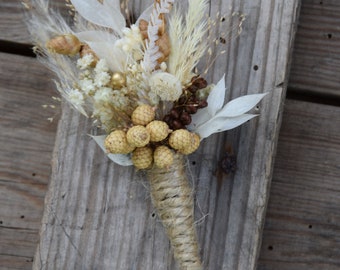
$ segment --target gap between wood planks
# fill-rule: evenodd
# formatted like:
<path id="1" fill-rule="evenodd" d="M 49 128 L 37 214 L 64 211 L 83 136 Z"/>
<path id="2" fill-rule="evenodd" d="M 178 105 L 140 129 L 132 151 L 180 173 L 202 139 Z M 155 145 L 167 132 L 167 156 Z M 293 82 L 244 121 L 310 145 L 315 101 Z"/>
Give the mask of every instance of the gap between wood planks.
<path id="1" fill-rule="evenodd" d="M 286 98 L 293 100 L 306 101 L 314 103 L 323 104 L 327 105 L 340 106 L 340 96 L 316 92 L 313 92 L 302 89 L 298 89 L 294 88 L 288 86 Z M 0 52 L 19 55 L 31 57 L 36 57 L 33 51 L 33 46 L 30 44 L 26 44 L 8 41 L 0 40 Z"/>
<path id="2" fill-rule="evenodd" d="M 299 89 L 293 88 L 288 86 L 287 90 L 286 99 L 301 101 L 305 101 L 313 103 L 328 105 L 336 106 L 340 106 L 340 96 L 338 95 L 333 95 L 330 93 L 326 93 L 314 92 L 303 89 Z"/>
<path id="3" fill-rule="evenodd" d="M 14 42 L 4 40 L 0 40 L 0 52 L 5 53 L 13 54 L 31 57 L 36 57 L 33 51 L 33 47 L 31 44 L 27 44 Z"/>

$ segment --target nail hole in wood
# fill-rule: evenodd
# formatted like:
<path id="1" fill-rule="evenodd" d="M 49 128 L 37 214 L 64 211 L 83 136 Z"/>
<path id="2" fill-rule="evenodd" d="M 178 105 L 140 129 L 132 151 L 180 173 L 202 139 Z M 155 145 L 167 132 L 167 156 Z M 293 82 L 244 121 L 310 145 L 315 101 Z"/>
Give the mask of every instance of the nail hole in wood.
<path id="1" fill-rule="evenodd" d="M 272 251 L 273 250 L 273 246 L 268 246 L 268 250 Z"/>
<path id="2" fill-rule="evenodd" d="M 254 65 L 253 68 L 256 72 L 259 68 L 258 65 Z"/>

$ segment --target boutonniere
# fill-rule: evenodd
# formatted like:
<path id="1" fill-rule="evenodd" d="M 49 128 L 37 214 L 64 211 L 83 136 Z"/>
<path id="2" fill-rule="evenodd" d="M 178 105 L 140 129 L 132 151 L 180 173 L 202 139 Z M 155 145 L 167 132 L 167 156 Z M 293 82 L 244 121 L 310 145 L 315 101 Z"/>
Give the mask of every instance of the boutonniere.
<path id="1" fill-rule="evenodd" d="M 91 119 L 102 131 L 102 135 L 92 137 L 113 162 L 125 166 L 133 166 L 138 170 L 145 170 L 149 181 L 152 201 L 165 228 L 172 246 L 174 255 L 182 269 L 202 269 L 195 229 L 193 213 L 194 207 L 192 190 L 188 181 L 185 166 L 185 157 L 198 149 L 202 140 L 213 134 L 234 128 L 256 116 L 247 113 L 263 98 L 264 94 L 258 94 L 243 96 L 225 103 L 226 86 L 224 77 L 215 84 L 205 79 L 206 71 L 200 71 L 198 65 L 211 50 L 207 36 L 212 23 L 206 15 L 209 1 L 203 0 L 177 1 L 173 0 L 155 0 L 153 4 L 142 13 L 135 23 L 127 25 L 118 0 L 70 0 L 70 7 L 74 15 L 74 22 L 70 24 L 58 13 L 50 8 L 47 0 L 28 0 L 24 2 L 29 11 L 30 17 L 28 25 L 39 60 L 56 73 L 56 86 L 62 97 L 78 111 Z"/>

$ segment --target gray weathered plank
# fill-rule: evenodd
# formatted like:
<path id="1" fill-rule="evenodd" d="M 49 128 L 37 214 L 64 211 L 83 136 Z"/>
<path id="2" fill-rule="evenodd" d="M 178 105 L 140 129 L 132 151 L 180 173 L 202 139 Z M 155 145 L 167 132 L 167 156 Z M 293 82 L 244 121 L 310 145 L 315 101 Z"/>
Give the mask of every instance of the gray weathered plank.
<path id="1" fill-rule="evenodd" d="M 258 270 L 296 270 L 339 269 L 340 265 L 339 251 L 340 247 L 340 190 L 339 186 L 340 168 L 340 107 L 330 106 L 305 102 L 291 101 L 286 103 L 282 126 L 280 134 L 269 203 L 263 236 L 263 242 Z"/>
<path id="2" fill-rule="evenodd" d="M 31 41 L 25 22 L 26 18 L 24 11 L 24 7 L 21 3 L 22 1 L 5 0 L 1 0 L 0 5 L 0 40 L 4 40 L 13 42 L 17 42 L 27 44 L 29 44 Z M 50 1 L 54 7 L 60 9 L 66 17 L 67 11 L 65 5 L 65 0 L 54 0 Z"/>
<path id="3" fill-rule="evenodd" d="M 215 136 L 207 140 L 198 152 L 190 158 L 194 189 L 196 193 L 196 218 L 201 220 L 197 226 L 205 269 L 254 269 L 261 239 L 261 234 L 276 143 L 280 121 L 281 105 L 284 98 L 288 64 L 294 34 L 298 5 L 298 1 L 252 1 L 244 0 L 237 3 L 226 1 L 222 3 L 212 2 L 211 13 L 215 14 L 218 10 L 230 16 L 233 11 L 239 11 L 248 15 L 241 36 L 228 46 L 226 57 L 219 57 L 208 79 L 216 81 L 223 73 L 227 73 L 228 98 L 239 96 L 243 94 L 269 91 L 269 94 L 258 109 L 261 117 L 225 135 Z M 136 174 L 131 170 L 119 167 L 111 163 L 87 135 L 91 128 L 91 124 L 65 105 L 57 135 L 51 182 L 46 199 L 46 205 L 42 223 L 40 244 L 37 249 L 34 269 L 176 269 L 164 231 L 158 219 L 154 217 L 154 210 L 151 205 L 146 182 L 141 174 Z M 231 144 L 238 157 L 238 170 L 232 178 L 221 175 L 219 188 L 215 174 L 219 157 L 224 150 L 224 144 Z M 149 5 L 151 1 L 141 1 L 135 7 L 135 14 L 139 13 L 140 9 Z"/>
<path id="4" fill-rule="evenodd" d="M 51 165 L 50 167 L 51 154 L 54 144 L 54 139 L 57 126 L 55 122 L 49 122 L 47 118 L 59 112 L 55 109 L 43 109 L 41 105 L 53 103 L 52 96 L 56 92 L 49 78 L 50 73 L 34 59 L 25 57 L 0 53 L 0 63 L 7 63 L 0 66 L 0 112 L 1 116 L 0 127 L 0 147 L 1 151 L 0 170 L 0 269 L 31 269 L 35 247 L 38 240 L 38 233 L 40 226 L 45 192 L 50 177 Z"/>
<path id="5" fill-rule="evenodd" d="M 289 86 L 297 91 L 302 93 L 335 96 L 339 97 L 340 74 L 340 48 L 339 44 L 340 36 L 339 28 L 340 20 L 340 2 L 336 0 L 329 0 L 325 1 L 319 0 L 304 0 L 302 4 L 299 24 L 294 47 L 293 61 L 291 71 Z"/>

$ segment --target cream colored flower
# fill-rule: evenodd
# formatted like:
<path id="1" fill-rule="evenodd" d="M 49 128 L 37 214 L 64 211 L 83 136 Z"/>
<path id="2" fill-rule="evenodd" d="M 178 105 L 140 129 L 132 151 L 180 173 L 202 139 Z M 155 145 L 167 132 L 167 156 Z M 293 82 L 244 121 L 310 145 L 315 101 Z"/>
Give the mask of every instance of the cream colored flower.
<path id="1" fill-rule="evenodd" d="M 77 67 L 78 67 L 82 70 L 86 69 L 90 67 L 94 60 L 94 58 L 92 54 L 87 54 L 77 60 Z"/>
<path id="2" fill-rule="evenodd" d="M 107 63 L 105 59 L 100 59 L 97 64 L 95 68 L 95 72 L 97 73 L 106 72 L 109 70 Z"/>
<path id="3" fill-rule="evenodd" d="M 174 101 L 178 99 L 181 95 L 182 93 L 182 89 L 180 81 L 174 76 L 172 74 L 164 72 L 158 72 L 151 75 L 149 83 L 150 85 L 150 91 L 155 94 L 159 96 L 161 100 L 166 101 Z"/>
<path id="4" fill-rule="evenodd" d="M 79 85 L 82 91 L 87 95 L 93 95 L 94 91 L 95 93 L 96 88 L 94 84 L 92 79 L 88 78 L 83 78 L 85 79 L 79 80 Z"/>
<path id="5" fill-rule="evenodd" d="M 103 72 L 105 71 L 99 73 L 98 72 L 95 76 L 94 80 L 96 85 L 100 87 L 108 85 L 109 81 L 110 83 L 111 78 L 110 74 L 107 72 Z"/>
<path id="6" fill-rule="evenodd" d="M 77 89 L 73 89 L 69 91 L 68 96 L 69 99 L 73 105 L 77 107 L 81 107 L 84 103 L 84 97 L 82 93 L 78 90 Z"/>

